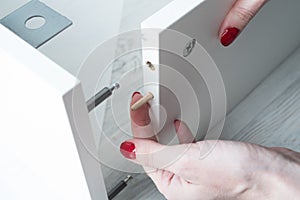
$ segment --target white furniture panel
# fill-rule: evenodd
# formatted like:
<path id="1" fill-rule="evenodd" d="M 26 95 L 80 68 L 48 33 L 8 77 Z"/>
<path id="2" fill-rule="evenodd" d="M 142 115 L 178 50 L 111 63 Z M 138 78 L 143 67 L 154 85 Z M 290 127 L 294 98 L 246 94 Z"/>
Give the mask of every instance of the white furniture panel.
<path id="1" fill-rule="evenodd" d="M 175 132 L 172 124 L 175 118 L 179 118 L 187 122 L 194 133 L 198 133 L 198 139 L 203 138 L 223 117 L 221 111 L 224 103 L 221 95 L 208 93 L 209 86 L 214 91 L 220 90 L 220 85 L 213 83 L 214 79 L 218 81 L 216 72 L 206 70 L 210 67 L 213 71 L 214 65 L 207 57 L 206 51 L 217 66 L 223 79 L 227 96 L 227 109 L 228 113 L 236 105 L 299 46 L 300 40 L 300 28 L 297 24 L 300 16 L 299 12 L 300 2 L 296 0 L 289 0 L 285 1 L 277 0 L 270 1 L 253 20 L 243 33 L 239 37 L 236 42 L 226 49 L 220 43 L 217 35 L 221 23 L 234 1 L 230 0 L 193 0 L 189 1 L 175 0 L 142 23 L 142 28 L 158 29 L 154 31 L 144 30 L 146 36 L 143 47 L 153 47 L 158 50 L 144 50 L 143 56 L 144 62 L 151 61 L 154 65 L 158 64 L 168 66 L 182 74 L 190 83 L 198 99 L 192 102 L 188 101 L 187 98 L 193 98 L 188 90 L 182 93 L 184 83 L 176 78 L 164 67 L 160 67 L 154 72 L 150 72 L 148 68 L 144 69 L 145 85 L 155 82 L 162 84 L 175 92 L 171 94 L 157 85 L 153 85 L 148 88 L 156 98 L 151 104 L 156 108 L 152 110 L 154 114 L 153 121 L 157 123 L 155 127 L 162 127 L 162 123 L 166 123 L 160 136 L 161 142 L 169 143 L 174 138 Z M 182 57 L 184 48 L 189 40 L 195 38 L 199 44 L 187 58 Z M 163 120 L 163 115 L 159 113 L 155 104 L 159 104 L 166 109 L 167 118 Z M 195 69 L 203 72 L 204 76 L 196 76 Z M 211 80 L 206 89 L 203 79 Z M 200 117 L 197 116 L 197 101 L 200 108 Z M 171 101 L 175 96 L 183 102 Z M 183 111 L 190 111 L 188 115 L 184 115 Z M 179 34 L 173 33 L 178 30 Z M 170 31 L 165 29 L 175 30 Z"/>
<path id="2" fill-rule="evenodd" d="M 62 1 L 44 0 L 40 1 L 68 18 L 73 22 L 72 26 L 63 31 L 38 49 L 49 58 L 56 62 L 60 66 L 65 69 L 81 81 L 84 94 L 86 99 L 90 98 L 97 91 L 110 84 L 111 76 L 110 72 L 99 81 L 99 77 L 103 70 L 108 66 L 100 64 L 106 64 L 114 58 L 116 45 L 106 49 L 106 54 L 101 57 L 98 54 L 98 60 L 90 59 L 86 62 L 86 59 L 104 42 L 119 33 L 121 17 L 122 17 L 123 1 L 117 0 L 104 1 L 92 0 L 87 0 L 83 1 L 79 0 L 66 0 Z M 0 18 L 4 17 L 18 8 L 30 1 L 31 0 L 6 0 L 0 2 Z M 105 106 L 101 106 L 94 115 L 90 116 L 96 141 L 99 141 L 105 110 Z M 82 68 L 89 70 L 80 71 Z M 99 59 L 103 61 L 99 64 Z"/>
<path id="3" fill-rule="evenodd" d="M 106 199 L 106 192 L 99 162 L 94 157 L 96 149 L 86 105 L 80 83 L 71 75 L 4 27 L 0 24 L 0 59 L 1 71 L 0 75 L 2 96 L 0 107 L 0 117 L 1 121 L 0 132 L 0 189 L 1 199 L 86 199 Z"/>

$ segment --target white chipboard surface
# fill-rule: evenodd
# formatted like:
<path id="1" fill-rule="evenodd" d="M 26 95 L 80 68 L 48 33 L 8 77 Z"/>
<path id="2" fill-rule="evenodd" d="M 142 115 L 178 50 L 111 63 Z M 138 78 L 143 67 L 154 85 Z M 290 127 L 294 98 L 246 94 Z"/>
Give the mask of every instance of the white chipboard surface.
<path id="1" fill-rule="evenodd" d="M 145 87 L 154 94 L 155 100 L 151 102 L 153 115 L 152 120 L 158 130 L 163 127 L 159 134 L 160 141 L 164 143 L 176 143 L 175 131 L 173 125 L 173 120 L 179 118 L 186 122 L 198 139 L 218 137 L 218 134 L 212 137 L 205 135 L 224 119 L 224 106 L 228 112 L 235 106 L 298 47 L 300 42 L 300 28 L 297 24 L 300 16 L 299 12 L 300 2 L 296 0 L 289 0 L 285 1 L 277 0 L 270 1 L 260 12 L 231 46 L 226 48 L 221 45 L 218 38 L 218 33 L 221 23 L 235 1 L 231 0 L 193 0 L 189 1 L 175 0 L 142 23 L 144 35 L 143 48 L 143 62 L 151 61 L 154 65 L 160 65 L 154 73 L 147 68 L 144 69 L 144 79 Z M 197 39 L 197 44 L 192 53 L 187 57 L 183 57 L 183 50 L 190 39 Z M 219 83 L 218 75 L 215 71 L 216 64 L 225 86 L 227 102 L 222 96 L 222 87 Z M 181 79 L 170 73 L 170 69 L 182 75 L 186 79 Z M 186 81 L 190 84 L 191 88 L 185 87 Z M 161 108 L 166 109 L 163 113 Z M 202 73 L 201 77 L 198 72 Z"/>

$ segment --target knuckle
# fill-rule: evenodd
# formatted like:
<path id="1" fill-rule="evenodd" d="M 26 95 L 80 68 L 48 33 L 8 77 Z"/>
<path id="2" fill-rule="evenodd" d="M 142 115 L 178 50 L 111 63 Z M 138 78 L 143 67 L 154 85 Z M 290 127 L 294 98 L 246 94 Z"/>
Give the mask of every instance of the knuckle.
<path id="1" fill-rule="evenodd" d="M 144 149 L 139 153 L 139 158 L 142 165 L 148 167 L 153 167 L 154 163 L 154 156 L 153 154 L 155 153 L 151 152 L 151 150 L 150 145 L 146 145 L 142 148 Z"/>
<path id="2" fill-rule="evenodd" d="M 235 12 L 235 13 L 241 20 L 245 22 L 249 22 L 255 15 L 255 12 L 249 9 L 241 7 L 237 7 L 234 12 Z"/>
<path id="3" fill-rule="evenodd" d="M 183 177 L 187 177 L 189 174 L 190 173 L 188 169 L 187 171 L 188 168 L 191 164 L 191 160 L 185 155 L 184 155 L 179 159 L 181 160 L 177 161 L 176 166 L 176 174 L 177 174 Z"/>
<path id="4" fill-rule="evenodd" d="M 147 166 L 152 168 L 154 165 L 154 159 L 152 154 L 151 153 L 146 155 L 145 156 L 145 157 L 143 165 Z"/>
<path id="5" fill-rule="evenodd" d="M 153 167 L 154 167 L 155 164 L 154 161 L 155 163 L 154 159 L 155 161 L 154 157 L 154 153 L 152 153 L 149 151 L 150 152 L 146 154 L 146 157 L 145 162 L 146 166 Z"/>
<path id="6" fill-rule="evenodd" d="M 183 174 L 186 172 L 186 168 L 191 165 L 192 157 L 193 159 L 196 153 L 197 155 L 198 149 L 196 142 L 191 144 L 186 144 L 185 150 L 178 160 L 177 163 L 177 165 L 178 173 Z"/>

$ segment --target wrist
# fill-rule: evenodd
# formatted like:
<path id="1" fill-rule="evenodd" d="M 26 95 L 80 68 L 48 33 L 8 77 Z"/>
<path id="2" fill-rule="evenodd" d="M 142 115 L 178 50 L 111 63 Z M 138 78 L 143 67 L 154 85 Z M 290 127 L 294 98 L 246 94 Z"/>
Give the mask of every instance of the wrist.
<path id="1" fill-rule="evenodd" d="M 299 188 L 300 182 L 300 164 L 297 153 L 290 151 L 288 153 L 275 150 L 267 150 L 264 160 L 257 160 L 259 161 L 257 169 L 258 169 L 257 174 L 254 170 L 254 175 L 250 185 L 249 194 L 249 198 L 245 199 L 251 199 L 260 197 L 264 197 L 264 199 L 281 199 L 285 198 L 292 199 L 296 199 L 300 194 Z"/>
<path id="2" fill-rule="evenodd" d="M 280 150 L 274 152 L 277 154 L 280 159 L 277 160 L 277 167 L 273 174 L 274 178 L 275 179 L 271 182 L 274 188 L 274 194 L 278 194 L 274 197 L 277 199 L 287 198 L 288 196 L 288 199 L 298 199 L 300 195 L 299 184 L 300 186 L 300 164 L 299 153 L 294 152 L 290 150 L 281 148 Z"/>

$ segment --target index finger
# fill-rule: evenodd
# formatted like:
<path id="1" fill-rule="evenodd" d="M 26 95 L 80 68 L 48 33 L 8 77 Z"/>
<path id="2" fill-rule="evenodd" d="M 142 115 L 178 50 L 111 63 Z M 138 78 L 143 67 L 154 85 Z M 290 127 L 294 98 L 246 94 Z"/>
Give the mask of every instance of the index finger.
<path id="1" fill-rule="evenodd" d="M 219 36 L 221 43 L 225 46 L 227 46 L 231 44 L 245 27 L 250 21 L 258 12 L 268 0 L 237 0 L 236 2 L 230 11 L 227 15 L 222 24 L 219 32 Z"/>

